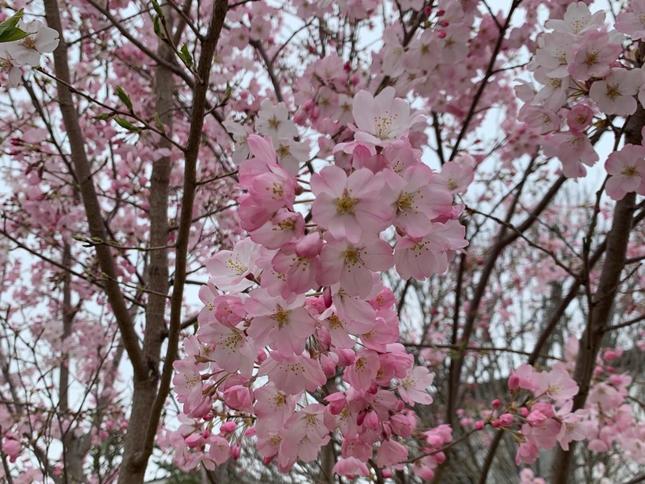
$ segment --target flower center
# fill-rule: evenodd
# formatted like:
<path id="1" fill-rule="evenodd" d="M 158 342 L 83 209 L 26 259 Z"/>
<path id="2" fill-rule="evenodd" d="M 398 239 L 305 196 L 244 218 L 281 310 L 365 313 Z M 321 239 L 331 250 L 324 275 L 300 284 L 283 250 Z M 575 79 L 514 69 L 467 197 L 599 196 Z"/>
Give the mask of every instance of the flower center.
<path id="1" fill-rule="evenodd" d="M 336 329 L 343 328 L 343 324 L 339 317 L 334 313 L 328 318 L 329 324 L 331 329 Z"/>
<path id="2" fill-rule="evenodd" d="M 224 339 L 223 343 L 226 348 L 230 350 L 234 350 L 238 348 L 243 340 L 242 336 L 239 332 L 235 331 L 228 336 Z"/>
<path id="3" fill-rule="evenodd" d="M 638 174 L 638 172 L 635 166 L 628 166 L 624 168 L 621 174 L 625 176 L 631 177 L 639 175 Z"/>
<path id="4" fill-rule="evenodd" d="M 32 36 L 28 36 L 23 40 L 22 45 L 26 48 L 34 50 L 38 50 L 36 48 L 36 43 Z"/>
<path id="5" fill-rule="evenodd" d="M 613 100 L 620 96 L 622 94 L 621 93 L 618 88 L 618 85 L 613 85 L 608 83 L 607 85 L 606 92 L 606 96 Z"/>
<path id="6" fill-rule="evenodd" d="M 273 399 L 274 403 L 276 407 L 280 407 L 286 405 L 287 401 L 286 395 L 283 393 L 280 392 L 276 393 Z"/>
<path id="7" fill-rule="evenodd" d="M 280 222 L 277 224 L 280 229 L 284 231 L 291 231 L 295 230 L 295 226 L 296 222 L 294 218 L 290 218 Z"/>
<path id="8" fill-rule="evenodd" d="M 360 255 L 360 249 L 353 247 L 349 247 L 343 253 L 345 264 L 353 265 L 357 265 L 362 263 Z"/>
<path id="9" fill-rule="evenodd" d="M 268 121 L 269 127 L 275 130 L 278 130 L 280 126 L 281 122 L 275 115 L 268 119 Z"/>
<path id="10" fill-rule="evenodd" d="M 290 155 L 291 154 L 289 146 L 284 144 L 280 144 L 276 151 L 276 152 L 280 158 L 284 158 Z"/>
<path id="11" fill-rule="evenodd" d="M 282 328 L 289 323 L 289 312 L 285 310 L 280 306 L 277 307 L 277 312 L 274 314 L 272 318 L 277 322 L 279 328 Z"/>
<path id="12" fill-rule="evenodd" d="M 411 211 L 413 207 L 414 203 L 414 194 L 407 192 L 403 192 L 399 197 L 396 203 L 397 210 L 399 213 L 404 212 Z"/>
<path id="13" fill-rule="evenodd" d="M 350 197 L 348 192 L 349 191 L 345 190 L 342 196 L 336 199 L 336 206 L 337 214 L 340 215 L 354 214 L 354 209 L 358 201 L 357 199 Z"/>
<path id="14" fill-rule="evenodd" d="M 279 183 L 278 184 L 277 182 L 272 184 L 271 190 L 274 199 L 277 200 L 281 199 L 284 195 L 284 190 L 283 186 Z"/>
<path id="15" fill-rule="evenodd" d="M 243 275 L 248 269 L 248 267 L 247 267 L 238 260 L 233 258 L 228 258 L 230 259 L 227 259 L 225 264 L 227 268 L 228 268 L 238 275 Z"/>
<path id="16" fill-rule="evenodd" d="M 598 62 L 598 52 L 596 51 L 590 51 L 592 52 L 587 52 L 584 63 L 589 67 L 593 66 L 594 65 Z"/>
<path id="17" fill-rule="evenodd" d="M 391 115 L 388 111 L 385 114 L 379 115 L 375 118 L 375 122 L 376 134 L 379 138 L 384 139 L 389 138 L 391 134 L 393 121 L 395 116 Z"/>

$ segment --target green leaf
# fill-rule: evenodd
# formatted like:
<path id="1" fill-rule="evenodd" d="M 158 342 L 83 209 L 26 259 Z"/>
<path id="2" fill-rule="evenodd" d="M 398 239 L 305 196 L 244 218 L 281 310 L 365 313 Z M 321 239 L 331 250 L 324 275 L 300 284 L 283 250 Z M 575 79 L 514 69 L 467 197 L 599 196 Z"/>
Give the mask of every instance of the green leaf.
<path id="1" fill-rule="evenodd" d="M 179 52 L 179 56 L 182 61 L 189 69 L 192 68 L 193 63 L 193 59 L 191 54 L 190 53 L 186 44 L 185 45 L 184 43 Z"/>
<path id="2" fill-rule="evenodd" d="M 107 112 L 103 113 L 102 113 L 96 116 L 95 115 L 95 119 L 100 120 L 106 120 L 110 119 L 113 115 L 113 113 Z"/>
<path id="3" fill-rule="evenodd" d="M 115 91 L 116 94 L 124 105 L 125 105 L 130 112 L 134 111 L 133 110 L 133 105 L 128 95 L 125 91 L 121 86 L 116 86 Z"/>
<path id="4" fill-rule="evenodd" d="M 29 35 L 28 33 L 18 28 L 18 24 L 24 14 L 22 9 L 15 14 L 9 18 L 0 23 L 0 43 L 10 42 L 19 40 Z"/>
<path id="5" fill-rule="evenodd" d="M 0 43 L 12 42 L 15 41 L 20 40 L 30 35 L 26 32 L 25 32 L 18 28 L 11 30 L 0 33 Z"/>
<path id="6" fill-rule="evenodd" d="M 159 4 L 156 0 L 152 0 L 152 4 L 153 8 L 159 17 L 163 17 L 163 13 L 161 8 Z"/>
<path id="7" fill-rule="evenodd" d="M 114 117 L 115 122 L 120 126 L 129 131 L 133 132 L 137 132 L 137 133 L 141 131 L 141 128 L 133 124 L 129 121 L 123 118 L 119 117 Z"/>
<path id="8" fill-rule="evenodd" d="M 161 21 L 159 16 L 155 16 L 153 20 L 153 26 L 155 34 L 160 38 L 163 39 L 165 38 L 165 34 L 163 30 L 161 25 Z"/>

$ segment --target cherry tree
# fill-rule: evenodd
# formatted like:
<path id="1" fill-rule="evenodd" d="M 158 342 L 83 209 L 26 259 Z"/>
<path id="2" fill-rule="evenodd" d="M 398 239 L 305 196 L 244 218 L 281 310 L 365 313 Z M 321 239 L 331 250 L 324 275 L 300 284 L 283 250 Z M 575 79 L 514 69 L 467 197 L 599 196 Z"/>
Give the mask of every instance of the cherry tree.
<path id="1" fill-rule="evenodd" d="M 136 483 L 157 477 L 183 482 L 520 482 L 640 482 L 645 464 L 642 377 L 645 184 L 645 2 L 542 0 L 318 0 L 45 0 L 4 2 L 0 18 L 0 82 L 2 87 L 0 365 L 0 474 L 5 482 Z"/>

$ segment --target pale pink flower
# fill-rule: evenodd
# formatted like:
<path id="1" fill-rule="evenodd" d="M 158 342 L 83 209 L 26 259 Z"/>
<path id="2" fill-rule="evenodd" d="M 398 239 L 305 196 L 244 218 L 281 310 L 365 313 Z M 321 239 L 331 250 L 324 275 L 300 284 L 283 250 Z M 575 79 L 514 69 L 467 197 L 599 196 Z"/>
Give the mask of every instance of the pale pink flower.
<path id="1" fill-rule="evenodd" d="M 255 156 L 242 162 L 239 169 L 239 185 L 248 191 L 239 198 L 240 207 L 239 212 L 243 228 L 249 231 L 257 230 L 270 219 L 276 211 L 282 208 L 291 208 L 293 204 L 297 182 L 293 176 L 277 164 L 277 157 L 271 141 L 256 135 L 249 135 L 247 141 L 250 151 Z"/>
<path id="2" fill-rule="evenodd" d="M 562 169 L 565 176 L 571 178 L 576 178 L 586 176 L 586 169 L 584 165 L 593 166 L 599 158 L 586 134 L 577 132 L 564 132 L 562 133 L 557 133 L 547 136 L 543 144 L 544 153 L 548 156 L 553 156 L 558 158 L 562 163 Z"/>
<path id="3" fill-rule="evenodd" d="M 592 109 L 587 104 L 579 103 L 572 107 L 567 114 L 567 123 L 571 131 L 575 133 L 582 133 L 591 125 L 594 113 Z"/>
<path id="4" fill-rule="evenodd" d="M 375 97 L 367 91 L 361 90 L 354 96 L 352 113 L 357 127 L 355 140 L 379 146 L 384 146 L 406 134 L 411 126 L 417 121 L 417 117 L 411 117 L 409 104 L 404 100 L 395 97 L 395 88 L 388 86 Z"/>
<path id="5" fill-rule="evenodd" d="M 448 267 L 448 251 L 452 251 L 466 247 L 468 243 L 465 239 L 465 227 L 455 220 L 450 220 L 444 223 L 432 223 L 429 232 L 425 237 L 417 239 L 406 237 L 399 238 L 395 248 L 394 257 L 397 270 L 402 277 L 407 278 L 413 277 L 420 280 L 432 274 L 445 272 Z"/>
<path id="6" fill-rule="evenodd" d="M 561 427 L 557 437 L 558 442 L 563 450 L 568 451 L 570 442 L 575 441 L 579 441 L 587 439 L 590 435 L 590 428 L 589 424 L 586 420 L 589 412 L 581 409 L 571 413 L 573 403 L 570 399 L 563 407 L 556 412 L 556 416 L 560 419 Z"/>
<path id="7" fill-rule="evenodd" d="M 275 384 L 276 388 L 283 391 L 288 394 L 298 394 L 304 390 L 313 391 L 325 384 L 327 378 L 322 370 L 318 361 L 303 355 L 293 355 L 283 354 L 277 351 L 273 351 L 260 367 L 259 374 L 268 376 L 269 380 Z"/>
<path id="8" fill-rule="evenodd" d="M 579 388 L 577 384 L 569 374 L 565 366 L 561 363 L 556 363 L 551 371 L 539 373 L 538 386 L 535 393 L 538 395 L 545 394 L 557 402 L 561 403 L 573 398 L 578 392 Z"/>
<path id="9" fill-rule="evenodd" d="M 513 391 L 519 388 L 531 391 L 532 393 L 536 394 L 539 386 L 538 382 L 539 374 L 530 364 L 523 364 L 512 372 L 511 376 L 509 377 L 508 384 L 510 390 Z"/>
<path id="10" fill-rule="evenodd" d="M 604 79 L 596 81 L 592 84 L 589 94 L 592 99 L 596 102 L 600 110 L 606 114 L 615 114 L 624 116 L 633 114 L 636 110 L 637 104 L 635 97 L 642 83 L 642 73 L 638 70 L 630 70 L 619 68 L 612 68 L 610 72 Z"/>
<path id="11" fill-rule="evenodd" d="M 639 145 L 627 144 L 620 150 L 609 155 L 605 167 L 607 171 L 611 176 L 607 182 L 606 189 L 609 196 L 615 200 L 621 200 L 627 193 L 635 191 L 642 195 L 645 195 L 645 146 Z"/>
<path id="12" fill-rule="evenodd" d="M 212 357 L 219 367 L 226 371 L 233 373 L 239 371 L 244 375 L 250 375 L 255 357 L 255 350 L 254 346 L 244 332 L 236 327 L 226 326 L 217 322 L 213 322 L 199 327 L 198 337 L 200 340 L 215 347 L 212 353 Z"/>
<path id="13" fill-rule="evenodd" d="M 583 81 L 593 77 L 598 78 L 603 77 L 609 73 L 611 65 L 617 58 L 622 49 L 620 44 L 610 42 L 609 36 L 606 32 L 592 31 L 587 34 L 580 42 L 582 45 L 578 49 L 573 57 L 569 60 L 568 71 L 574 79 Z"/>
<path id="14" fill-rule="evenodd" d="M 184 404 L 184 413 L 191 416 L 197 408 L 201 407 L 204 401 L 202 380 L 199 368 L 195 363 L 193 359 L 188 359 L 184 360 L 178 360 L 173 363 L 173 367 L 175 371 L 173 378 L 173 383 L 174 389 L 178 396 L 179 401 Z"/>
<path id="15" fill-rule="evenodd" d="M 376 352 L 368 350 L 362 350 L 357 355 L 356 359 L 353 364 L 345 369 L 343 376 L 344 380 L 358 390 L 366 390 L 373 384 L 379 370 L 380 365 L 378 355 Z"/>
<path id="16" fill-rule="evenodd" d="M 277 297 L 273 297 L 264 289 L 260 288 L 253 291 L 245 305 L 248 313 L 252 320 L 247 332 L 259 345 L 268 345 L 282 353 L 292 352 L 298 355 L 304 351 L 306 339 L 314 333 L 315 321 L 304 306 L 304 294 L 289 302 Z"/>
<path id="17" fill-rule="evenodd" d="M 247 386 L 239 385 L 233 385 L 225 390 L 223 393 L 223 399 L 226 405 L 234 409 L 247 412 L 251 411 L 252 407 L 253 397 L 250 390 Z"/>
<path id="18" fill-rule="evenodd" d="M 543 74 L 554 79 L 562 79 L 568 77 L 568 64 L 567 59 L 571 58 L 575 51 L 575 37 L 570 33 L 557 31 L 544 34 L 537 39 L 538 47 L 533 61 L 532 62 L 543 70 Z"/>
<path id="19" fill-rule="evenodd" d="M 346 457 L 338 459 L 333 468 L 333 473 L 352 479 L 359 477 L 369 477 L 370 475 L 367 465 L 363 462 L 355 457 Z"/>
<path id="20" fill-rule="evenodd" d="M 452 196 L 449 190 L 438 183 L 432 183 L 434 174 L 427 166 L 418 163 L 398 174 L 392 170 L 386 170 L 382 173 L 386 181 L 386 185 L 391 191 L 395 214 L 393 223 L 401 230 L 413 237 L 420 237 L 426 235 L 430 227 L 430 221 L 452 206 Z"/>
<path id="21" fill-rule="evenodd" d="M 519 115 L 519 120 L 527 124 L 527 125 L 541 134 L 546 134 L 560 129 L 561 119 L 555 111 L 539 106 L 527 105 L 522 106 Z"/>
<path id="22" fill-rule="evenodd" d="M 201 286 L 198 294 L 200 299 L 205 305 L 198 315 L 198 320 L 201 325 L 215 321 L 231 327 L 235 326 L 245 318 L 246 314 L 240 297 L 231 295 L 219 295 L 212 284 L 208 284 Z"/>
<path id="23" fill-rule="evenodd" d="M 209 445 L 208 456 L 216 465 L 221 465 L 229 459 L 230 455 L 230 448 L 229 444 L 227 440 L 219 436 L 214 435 L 210 437 L 209 441 Z"/>
<path id="24" fill-rule="evenodd" d="M 292 295 L 304 293 L 308 290 L 317 287 L 316 282 L 321 271 L 321 264 L 319 256 L 322 246 L 322 241 L 318 232 L 312 232 L 295 242 L 284 245 L 280 251 L 275 255 L 272 261 L 273 269 L 282 275 L 285 282 L 282 293 L 283 297 L 287 298 Z"/>
<path id="25" fill-rule="evenodd" d="M 275 142 L 282 138 L 287 139 L 296 137 L 298 134 L 295 124 L 289 118 L 288 110 L 284 102 L 280 102 L 275 105 L 268 99 L 263 99 L 255 124 L 256 130 L 263 135 L 268 136 Z"/>
<path id="26" fill-rule="evenodd" d="M 605 18 L 605 12 L 600 10 L 592 14 L 588 6 L 583 2 L 571 2 L 568 6 L 563 19 L 548 19 L 545 26 L 559 32 L 564 32 L 576 35 L 580 34 L 589 29 L 594 29 L 602 26 Z"/>
<path id="27" fill-rule="evenodd" d="M 634 40 L 645 40 L 645 0 L 631 0 L 629 3 L 629 8 L 619 13 L 616 18 L 615 27 L 617 31 L 627 34 Z"/>
<path id="28" fill-rule="evenodd" d="M 377 452 L 375 462 L 380 467 L 387 467 L 398 464 L 407 459 L 408 453 L 407 448 L 398 442 L 389 439 L 384 441 L 383 441 Z"/>
<path id="29" fill-rule="evenodd" d="M 206 262 L 206 267 L 210 276 L 210 281 L 219 289 L 233 292 L 242 291 L 250 287 L 254 284 L 249 277 L 258 273 L 259 269 L 257 263 L 262 250 L 261 246 L 254 243 L 251 239 L 246 238 L 237 242 L 232 251 L 226 250 L 220 251 L 212 258 Z"/>
<path id="30" fill-rule="evenodd" d="M 409 372 L 407 376 L 399 381 L 398 392 L 402 400 L 411 405 L 418 403 L 426 405 L 431 404 L 433 400 L 426 390 L 432 383 L 434 377 L 426 367 L 420 366 L 416 366 Z"/>
<path id="31" fill-rule="evenodd" d="M 260 227 L 254 230 L 249 233 L 251 240 L 269 249 L 277 249 L 287 243 L 304 235 L 304 217 L 299 213 L 293 212 L 283 207 L 275 213 L 270 220 Z"/>
<path id="32" fill-rule="evenodd" d="M 322 267 L 318 281 L 322 285 L 330 285 L 340 282 L 340 286 L 350 295 L 361 297 L 367 297 L 372 291 L 373 280 L 371 271 L 387 271 L 393 264 L 392 249 L 386 242 L 379 238 L 371 238 L 367 237 L 354 244 L 346 240 L 331 238 L 323 248 L 320 258 Z"/>
<path id="33" fill-rule="evenodd" d="M 42 22 L 37 20 L 23 23 L 18 26 L 29 35 L 18 41 L 8 43 L 2 47 L 8 52 L 10 57 L 19 65 L 39 66 L 40 58 L 42 54 L 53 52 L 59 44 L 59 35 L 57 31 L 49 27 Z"/>
<path id="34" fill-rule="evenodd" d="M 284 453 L 288 455 L 297 455 L 297 459 L 307 463 L 317 459 L 320 448 L 329 441 L 329 429 L 325 421 L 328 415 L 325 411 L 325 406 L 318 404 L 310 404 L 300 410 L 300 411 L 293 413 L 284 425 L 283 439 L 280 448 L 280 454 Z M 332 426 L 334 422 L 329 422 Z"/>
<path id="35" fill-rule="evenodd" d="M 356 170 L 348 177 L 344 170 L 336 166 L 330 166 L 325 168 L 319 173 L 312 176 L 311 181 L 312 192 L 317 196 L 312 208 L 314 221 L 331 233 L 336 238 L 347 238 L 350 242 L 357 243 L 363 234 L 368 235 L 375 235 L 390 224 L 393 213 L 392 207 L 383 203 L 382 194 L 384 179 L 365 168 Z"/>
<path id="36" fill-rule="evenodd" d="M 291 395 L 277 389 L 273 383 L 268 383 L 253 391 L 256 401 L 254 407 L 255 415 L 263 421 L 267 419 L 282 425 L 293 412 L 295 407 L 296 399 Z"/>
<path id="37" fill-rule="evenodd" d="M 441 168 L 441 172 L 435 177 L 441 181 L 450 192 L 454 194 L 461 194 L 465 193 L 468 187 L 472 182 L 474 178 L 474 169 L 476 164 L 474 159 L 470 155 L 464 154 L 460 154 L 451 161 L 446 162 Z"/>
<path id="38" fill-rule="evenodd" d="M 329 333 L 331 344 L 336 348 L 344 348 L 348 349 L 354 347 L 354 341 L 349 335 L 361 335 L 371 330 L 372 324 L 358 322 L 350 320 L 345 320 L 341 319 L 333 307 L 331 307 L 320 315 L 320 320 Z"/>
<path id="39" fill-rule="evenodd" d="M 335 308 L 340 319 L 355 328 L 360 335 L 370 330 L 374 324 L 376 317 L 376 311 L 368 302 L 363 299 L 348 295 L 344 290 L 340 289 L 332 295 L 332 301 Z"/>

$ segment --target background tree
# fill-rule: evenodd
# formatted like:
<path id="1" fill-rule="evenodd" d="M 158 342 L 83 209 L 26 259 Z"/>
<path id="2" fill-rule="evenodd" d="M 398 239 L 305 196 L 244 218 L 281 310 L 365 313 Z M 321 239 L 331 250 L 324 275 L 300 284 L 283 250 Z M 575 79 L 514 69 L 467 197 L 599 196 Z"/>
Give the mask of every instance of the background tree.
<path id="1" fill-rule="evenodd" d="M 156 476 L 219 482 L 344 482 L 356 476 L 377 482 L 523 482 L 637 482 L 643 478 L 642 357 L 645 148 L 644 3 L 519 0 L 500 2 L 439 0 L 251 1 L 44 0 L 4 2 L 0 30 L 2 174 L 0 337 L 0 420 L 2 473 L 6 482 L 139 482 Z"/>

